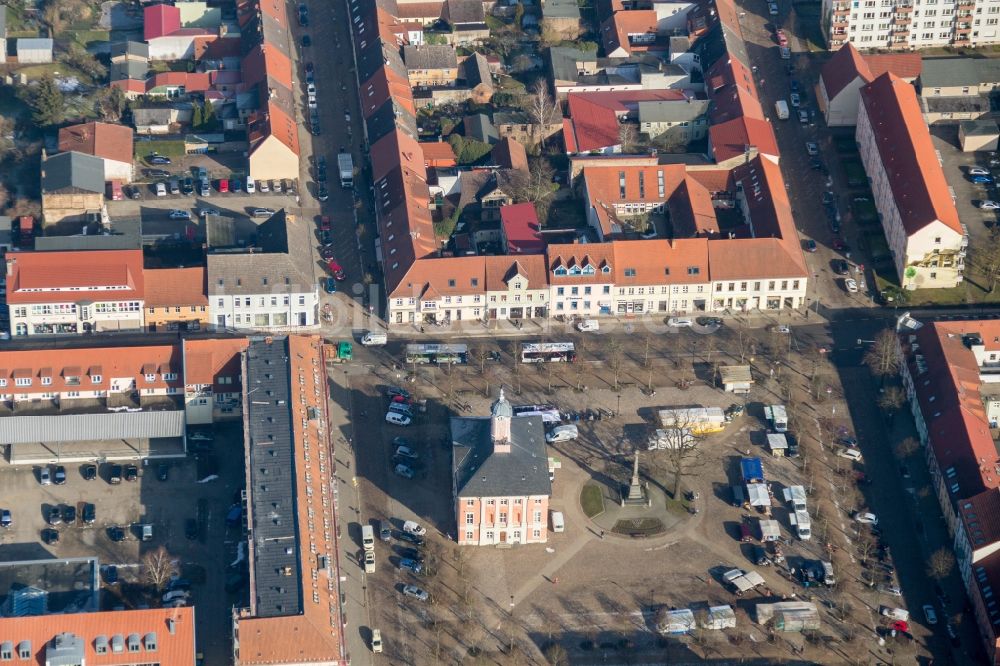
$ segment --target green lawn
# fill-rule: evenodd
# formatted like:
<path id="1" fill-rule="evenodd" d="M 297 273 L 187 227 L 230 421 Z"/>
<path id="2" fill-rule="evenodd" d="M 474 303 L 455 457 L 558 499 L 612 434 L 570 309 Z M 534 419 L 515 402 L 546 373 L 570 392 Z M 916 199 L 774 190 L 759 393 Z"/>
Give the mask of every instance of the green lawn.
<path id="1" fill-rule="evenodd" d="M 658 518 L 641 518 L 640 519 L 622 520 L 617 522 L 612 531 L 618 534 L 629 535 L 654 536 L 665 531 L 665 526 Z"/>
<path id="2" fill-rule="evenodd" d="M 604 512 L 604 502 L 602 489 L 597 483 L 587 483 L 581 492 L 580 500 L 584 512 L 590 519 Z"/>
<path id="3" fill-rule="evenodd" d="M 180 140 L 171 140 L 169 141 L 136 141 L 134 147 L 134 155 L 137 160 L 141 160 L 154 151 L 164 156 L 172 158 L 178 158 L 186 155 L 184 142 Z"/>
<path id="4" fill-rule="evenodd" d="M 68 33 L 78 42 L 85 47 L 95 43 L 110 41 L 110 31 L 106 30 L 95 30 L 85 29 Z"/>
<path id="5" fill-rule="evenodd" d="M 960 286 L 950 289 L 932 289 L 918 290 L 906 292 L 906 300 L 897 307 L 904 308 L 934 306 L 991 305 L 1000 303 L 1000 288 L 995 289 L 993 293 L 988 292 L 984 287 L 989 287 L 985 283 L 980 287 L 978 281 L 979 275 L 969 272 L 966 280 Z M 893 290 L 897 288 L 898 282 L 894 276 L 890 277 L 883 274 L 876 274 L 876 283 L 879 290 Z"/>

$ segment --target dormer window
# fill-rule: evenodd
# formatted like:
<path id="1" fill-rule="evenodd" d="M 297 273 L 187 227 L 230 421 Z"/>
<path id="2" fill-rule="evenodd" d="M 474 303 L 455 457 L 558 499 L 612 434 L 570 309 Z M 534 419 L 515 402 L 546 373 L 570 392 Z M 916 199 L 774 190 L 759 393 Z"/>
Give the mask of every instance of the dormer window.
<path id="1" fill-rule="evenodd" d="M 564 267 L 559 267 L 554 270 L 554 275 L 559 276 L 565 276 L 567 273 L 567 269 Z"/>
<path id="2" fill-rule="evenodd" d="M 581 268 L 577 266 L 573 266 L 569 271 L 569 275 L 573 276 L 577 276 L 581 274 L 582 272 Z"/>
<path id="3" fill-rule="evenodd" d="M 601 269 L 603 274 L 608 274 L 612 271 L 611 270 L 609 266 L 605 266 Z"/>

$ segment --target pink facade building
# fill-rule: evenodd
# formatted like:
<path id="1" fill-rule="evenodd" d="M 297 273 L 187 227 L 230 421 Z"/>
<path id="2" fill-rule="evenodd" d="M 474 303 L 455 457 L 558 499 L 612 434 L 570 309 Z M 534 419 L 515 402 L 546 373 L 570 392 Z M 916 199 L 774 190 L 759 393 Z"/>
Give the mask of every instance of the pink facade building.
<path id="1" fill-rule="evenodd" d="M 458 544 L 463 545 L 514 545 L 546 542 L 548 505 L 551 491 L 543 424 L 541 416 L 515 416 L 501 389 L 499 399 L 493 404 L 490 417 L 455 417 L 451 419 L 451 433 L 453 444 L 453 492 L 455 500 Z"/>

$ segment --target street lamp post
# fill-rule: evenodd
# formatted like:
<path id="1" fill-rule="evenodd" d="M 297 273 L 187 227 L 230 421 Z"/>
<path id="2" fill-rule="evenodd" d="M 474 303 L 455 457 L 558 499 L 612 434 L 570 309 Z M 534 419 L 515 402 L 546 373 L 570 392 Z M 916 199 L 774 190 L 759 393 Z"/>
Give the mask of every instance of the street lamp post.
<path id="1" fill-rule="evenodd" d="M 514 621 L 513 617 L 514 611 L 514 596 L 512 593 L 510 596 L 510 653 L 513 653 L 514 645 Z"/>
<path id="2" fill-rule="evenodd" d="M 621 393 L 619 389 L 619 392 L 617 396 L 617 401 L 616 418 L 620 419 L 620 413 Z"/>

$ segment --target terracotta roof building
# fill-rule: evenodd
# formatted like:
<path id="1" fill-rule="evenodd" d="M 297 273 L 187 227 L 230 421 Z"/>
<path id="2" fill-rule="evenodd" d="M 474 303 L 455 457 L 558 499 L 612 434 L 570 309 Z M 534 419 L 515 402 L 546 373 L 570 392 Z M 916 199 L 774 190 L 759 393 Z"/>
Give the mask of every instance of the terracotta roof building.
<path id="1" fill-rule="evenodd" d="M 11 314 L 11 334 L 17 336 L 62 333 L 80 334 L 93 331 L 132 330 L 142 328 L 144 324 L 143 310 L 145 291 L 141 249 L 116 251 L 46 252 L 16 252 L 7 254 L 6 291 Z"/>
<path id="2" fill-rule="evenodd" d="M 243 401 L 248 410 L 244 430 L 246 467 L 247 519 L 250 534 L 247 560 L 250 565 L 250 606 L 233 611 L 234 662 L 237 666 L 309 664 L 335 666 L 347 663 L 339 587 L 338 531 L 332 487 L 335 462 L 326 458 L 330 435 L 327 428 L 327 387 L 321 339 L 317 336 L 294 336 L 286 338 L 260 338 L 252 340 L 241 361 L 246 385 L 267 394 L 271 398 L 250 400 L 245 392 Z"/>
<path id="3" fill-rule="evenodd" d="M 884 74 L 862 89 L 856 136 L 865 170 L 871 183 L 875 201 L 902 286 L 907 289 L 953 287 L 963 280 L 965 250 L 968 244 L 967 232 L 961 222 L 912 85 L 891 74 Z"/>
<path id="4" fill-rule="evenodd" d="M 517 255 L 522 254 L 539 254 L 545 251 L 545 242 L 540 233 L 540 226 L 534 204 L 528 202 L 500 207 L 501 234 L 506 247 L 507 254 Z"/>
<path id="5" fill-rule="evenodd" d="M 186 337 L 183 342 L 185 408 L 187 425 L 206 424 L 239 417 L 242 412 L 242 386 L 241 355 L 247 347 L 249 341 L 245 338 L 192 339 Z"/>
<path id="6" fill-rule="evenodd" d="M 829 126 L 855 126 L 857 121 L 861 88 L 885 73 L 890 73 L 909 82 L 914 81 L 921 73 L 922 61 L 918 53 L 901 54 L 862 54 L 850 43 L 834 53 L 831 59 L 823 66 L 817 90 L 817 100 Z"/>
<path id="7" fill-rule="evenodd" d="M 0 618 L 0 635 L 3 639 L 3 646 L 11 648 L 11 657 L 3 660 L 39 664 L 99 664 L 103 666 L 130 666 L 137 663 L 154 663 L 173 666 L 196 666 L 195 609 L 190 607 L 128 610 Z"/>
<path id="8" fill-rule="evenodd" d="M 104 180 L 119 180 L 130 183 L 133 178 L 133 130 L 129 127 L 115 124 L 93 122 L 60 128 L 58 138 L 60 152 L 72 151 L 97 157 L 104 161 Z"/>
<path id="9" fill-rule="evenodd" d="M 144 270 L 146 290 L 146 307 L 145 322 L 149 330 L 173 330 L 183 328 L 187 330 L 198 330 L 207 327 L 211 321 L 206 290 L 206 268 L 202 266 L 188 268 L 148 269 Z"/>

